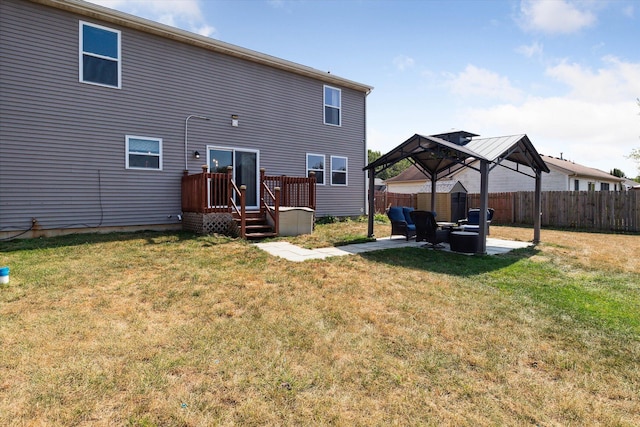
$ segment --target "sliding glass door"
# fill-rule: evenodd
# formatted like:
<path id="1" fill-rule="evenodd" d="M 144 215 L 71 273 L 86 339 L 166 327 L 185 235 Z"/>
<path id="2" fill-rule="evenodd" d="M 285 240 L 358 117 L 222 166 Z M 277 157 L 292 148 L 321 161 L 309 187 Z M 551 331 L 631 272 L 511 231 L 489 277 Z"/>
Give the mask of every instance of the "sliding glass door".
<path id="1" fill-rule="evenodd" d="M 246 202 L 247 208 L 254 209 L 258 209 L 259 167 L 259 152 L 256 150 L 252 150 L 218 147 L 208 147 L 207 160 L 210 172 L 226 173 L 228 165 L 233 167 L 233 179 L 237 186 L 246 185 Z"/>

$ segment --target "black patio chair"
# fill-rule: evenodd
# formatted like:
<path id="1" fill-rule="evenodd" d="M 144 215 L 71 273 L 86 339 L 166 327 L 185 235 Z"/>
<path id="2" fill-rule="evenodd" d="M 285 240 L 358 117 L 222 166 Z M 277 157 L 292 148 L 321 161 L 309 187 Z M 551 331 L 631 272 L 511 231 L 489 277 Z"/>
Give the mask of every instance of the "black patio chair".
<path id="1" fill-rule="evenodd" d="M 434 213 L 430 211 L 414 210 L 410 214 L 416 227 L 416 241 L 423 241 L 427 242 L 423 247 L 430 247 L 434 249 L 438 249 L 443 247 L 440 243 L 448 242 L 449 232 L 448 230 L 439 229 L 435 219 Z"/>

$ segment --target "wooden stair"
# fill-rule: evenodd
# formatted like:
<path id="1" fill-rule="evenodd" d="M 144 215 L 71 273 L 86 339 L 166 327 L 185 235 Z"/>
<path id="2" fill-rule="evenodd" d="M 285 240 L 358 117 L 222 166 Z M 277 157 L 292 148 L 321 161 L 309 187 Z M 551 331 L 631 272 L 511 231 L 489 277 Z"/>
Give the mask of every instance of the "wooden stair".
<path id="1" fill-rule="evenodd" d="M 246 231 L 245 238 L 248 240 L 258 240 L 267 238 L 276 237 L 277 235 L 273 229 L 274 228 L 267 223 L 266 216 L 260 214 L 260 212 L 246 212 Z M 240 218 L 234 216 L 234 219 L 240 228 Z"/>

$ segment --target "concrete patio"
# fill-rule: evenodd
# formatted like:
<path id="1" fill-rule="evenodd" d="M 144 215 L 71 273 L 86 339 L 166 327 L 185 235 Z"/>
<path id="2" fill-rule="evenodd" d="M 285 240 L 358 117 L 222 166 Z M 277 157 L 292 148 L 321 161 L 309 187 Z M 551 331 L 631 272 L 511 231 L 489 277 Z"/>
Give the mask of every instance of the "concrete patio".
<path id="1" fill-rule="evenodd" d="M 278 242 L 256 243 L 256 246 L 274 256 L 280 257 L 295 262 L 300 262 L 311 259 L 324 259 L 329 257 L 350 255 L 379 250 L 406 247 L 422 247 L 426 242 L 417 242 L 413 240 L 408 241 L 404 238 L 388 238 L 379 238 L 375 242 L 371 242 L 334 247 L 330 247 L 314 249 L 305 249 L 287 242 Z M 494 255 L 506 253 L 512 250 L 532 246 L 532 242 L 513 241 L 490 238 L 487 238 L 486 251 L 487 255 Z M 444 243 L 441 251 L 451 252 L 449 245 Z"/>

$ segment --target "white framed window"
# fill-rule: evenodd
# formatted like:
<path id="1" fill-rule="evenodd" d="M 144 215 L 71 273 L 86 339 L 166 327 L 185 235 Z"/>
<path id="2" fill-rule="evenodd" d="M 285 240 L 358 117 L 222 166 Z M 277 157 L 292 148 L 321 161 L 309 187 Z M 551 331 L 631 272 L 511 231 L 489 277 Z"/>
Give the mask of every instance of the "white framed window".
<path id="1" fill-rule="evenodd" d="M 331 186 L 348 186 L 348 158 L 339 156 L 331 156 Z"/>
<path id="2" fill-rule="evenodd" d="M 325 183 L 324 173 L 325 169 L 325 156 L 318 154 L 307 153 L 306 158 L 306 164 L 307 176 L 310 176 L 311 171 L 315 173 L 316 183 L 320 185 L 324 185 Z"/>
<path id="3" fill-rule="evenodd" d="M 341 90 L 333 87 L 324 85 L 324 124 L 336 126 L 341 126 Z"/>
<path id="4" fill-rule="evenodd" d="M 80 82 L 116 88 L 121 88 L 121 31 L 82 21 L 79 21 L 79 78 Z"/>
<path id="5" fill-rule="evenodd" d="M 130 135 L 126 135 L 125 139 L 126 149 L 126 169 L 155 170 L 162 170 L 162 139 L 158 138 L 134 136 Z"/>

